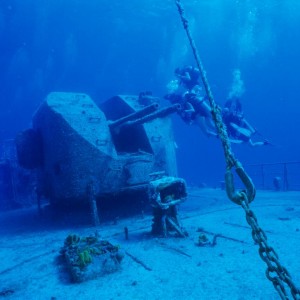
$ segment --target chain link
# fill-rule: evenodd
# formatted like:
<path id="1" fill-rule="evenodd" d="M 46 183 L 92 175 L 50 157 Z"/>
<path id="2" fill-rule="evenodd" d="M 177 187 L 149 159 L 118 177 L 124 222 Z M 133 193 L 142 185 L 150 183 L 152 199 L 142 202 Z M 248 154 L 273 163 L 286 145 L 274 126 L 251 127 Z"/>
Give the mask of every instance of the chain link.
<path id="1" fill-rule="evenodd" d="M 226 163 L 227 173 L 227 181 L 226 185 L 227 193 L 232 201 L 242 206 L 246 214 L 246 219 L 252 230 L 252 236 L 255 243 L 259 245 L 259 254 L 262 259 L 267 265 L 266 276 L 273 284 L 282 299 L 288 300 L 289 299 L 285 290 L 284 282 L 286 283 L 290 288 L 293 299 L 300 300 L 300 291 L 292 281 L 291 277 L 286 269 L 280 263 L 277 255 L 273 248 L 268 245 L 267 241 L 267 237 L 264 231 L 259 227 L 256 216 L 250 208 L 249 203 L 255 198 L 255 188 L 251 180 L 233 154 L 226 127 L 222 119 L 220 107 L 216 104 L 209 84 L 206 75 L 197 47 L 189 29 L 189 23 L 180 0 L 174 0 L 181 18 L 182 23 L 185 30 L 198 67 L 200 71 L 201 77 L 204 87 L 211 109 L 212 116 L 220 139 L 222 143 Z M 247 188 L 247 192 L 235 192 L 233 182 L 233 178 L 229 171 L 234 167 L 236 167 L 240 178 Z"/>
<path id="2" fill-rule="evenodd" d="M 254 213 L 250 208 L 248 199 L 246 193 L 243 193 L 243 198 L 241 204 L 246 214 L 246 219 L 252 230 L 252 237 L 254 241 L 259 247 L 259 254 L 262 260 L 267 264 L 266 277 L 270 280 L 282 299 L 288 300 L 289 298 L 285 288 L 285 283 L 289 287 L 293 299 L 298 300 L 300 299 L 300 291 L 293 282 L 289 273 L 285 267 L 281 265 L 278 255 L 273 248 L 269 245 L 267 241 L 267 237 L 264 231 L 260 228 L 258 224 L 257 219 Z"/>

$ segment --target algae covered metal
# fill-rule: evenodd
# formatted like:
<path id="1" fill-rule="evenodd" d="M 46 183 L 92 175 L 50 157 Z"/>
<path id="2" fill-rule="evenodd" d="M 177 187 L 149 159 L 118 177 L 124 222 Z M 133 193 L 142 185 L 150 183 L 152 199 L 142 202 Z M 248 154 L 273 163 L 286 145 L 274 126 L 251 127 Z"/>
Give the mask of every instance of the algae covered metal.
<path id="1" fill-rule="evenodd" d="M 124 256 L 123 252 L 118 245 L 113 245 L 108 241 L 101 239 L 97 233 L 93 235 L 85 237 L 81 237 L 77 235 L 68 235 L 64 242 L 64 245 L 60 252 L 64 259 L 73 282 L 81 282 L 118 271 L 121 267 L 121 262 Z"/>

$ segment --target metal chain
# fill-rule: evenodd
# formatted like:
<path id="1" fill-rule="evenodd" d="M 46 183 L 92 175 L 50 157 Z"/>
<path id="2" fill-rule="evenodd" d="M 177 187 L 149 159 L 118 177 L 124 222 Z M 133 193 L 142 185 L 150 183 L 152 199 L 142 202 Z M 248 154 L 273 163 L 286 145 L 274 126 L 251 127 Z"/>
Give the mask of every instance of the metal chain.
<path id="1" fill-rule="evenodd" d="M 181 18 L 182 23 L 185 30 L 191 47 L 198 67 L 201 75 L 201 79 L 203 83 L 208 100 L 210 104 L 212 116 L 213 119 L 218 132 L 218 135 L 222 143 L 223 148 L 225 156 L 227 168 L 230 169 L 236 165 L 236 160 L 232 151 L 231 152 L 231 147 L 227 132 L 226 127 L 222 120 L 221 111 L 220 107 L 217 105 L 214 99 L 213 94 L 211 89 L 198 51 L 195 42 L 189 29 L 187 17 L 186 19 L 185 15 L 184 10 L 181 4 L 180 0 L 175 0 L 176 5 Z"/>
<path id="2" fill-rule="evenodd" d="M 243 198 L 240 204 L 243 208 L 246 214 L 246 219 L 252 230 L 252 237 L 254 241 L 259 247 L 259 254 L 262 260 L 267 264 L 266 277 L 270 280 L 282 299 L 289 300 L 284 284 L 287 284 L 294 299 L 300 300 L 300 291 L 293 282 L 289 273 L 285 267 L 281 265 L 279 260 L 278 255 L 272 247 L 268 244 L 267 239 L 266 233 L 261 229 L 257 221 L 257 219 L 254 213 L 250 208 L 249 202 L 246 193 L 242 193 Z"/>
<path id="3" fill-rule="evenodd" d="M 267 237 L 264 231 L 259 227 L 256 216 L 250 208 L 249 203 L 255 198 L 255 188 L 251 179 L 244 170 L 241 163 L 236 159 L 232 151 L 226 128 L 222 120 L 221 109 L 216 103 L 209 85 L 203 65 L 194 40 L 189 29 L 189 25 L 180 0 L 175 0 L 176 5 L 181 18 L 182 23 L 187 35 L 195 59 L 200 72 L 202 81 L 209 101 L 212 112 L 212 117 L 218 132 L 218 135 L 222 143 L 224 153 L 226 162 L 226 186 L 227 194 L 231 200 L 240 205 L 244 208 L 246 215 L 246 220 L 251 227 L 253 240 L 259 245 L 259 254 L 262 259 L 267 265 L 266 276 L 270 280 L 282 299 L 286 300 L 289 299 L 285 289 L 284 282 L 289 286 L 293 299 L 300 300 L 300 290 L 295 286 L 287 269 L 280 264 L 277 254 L 273 248 L 268 245 L 267 241 Z M 233 176 L 231 173 L 231 169 L 235 167 L 238 175 L 246 187 L 246 192 L 244 191 L 236 192 L 234 188 Z"/>

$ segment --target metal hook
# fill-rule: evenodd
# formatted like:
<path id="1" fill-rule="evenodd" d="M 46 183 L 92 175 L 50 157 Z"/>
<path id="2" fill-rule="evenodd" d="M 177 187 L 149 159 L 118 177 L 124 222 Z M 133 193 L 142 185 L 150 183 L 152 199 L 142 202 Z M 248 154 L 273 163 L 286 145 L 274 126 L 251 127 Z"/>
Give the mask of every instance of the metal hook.
<path id="1" fill-rule="evenodd" d="M 227 196 L 228 196 L 230 200 L 237 204 L 241 205 L 241 203 L 244 199 L 245 198 L 244 193 L 246 193 L 249 203 L 253 201 L 255 197 L 256 193 L 256 190 L 254 185 L 251 179 L 245 171 L 240 162 L 236 161 L 235 165 L 237 174 L 241 180 L 245 187 L 245 190 L 237 191 L 235 190 L 234 183 L 234 177 L 230 169 L 227 170 L 225 176 L 225 180 Z"/>

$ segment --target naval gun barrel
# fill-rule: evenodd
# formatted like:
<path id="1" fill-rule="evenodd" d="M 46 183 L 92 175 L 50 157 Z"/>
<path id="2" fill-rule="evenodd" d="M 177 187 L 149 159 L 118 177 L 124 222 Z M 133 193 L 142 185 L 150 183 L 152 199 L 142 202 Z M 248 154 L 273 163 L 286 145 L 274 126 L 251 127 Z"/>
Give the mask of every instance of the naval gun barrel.
<path id="1" fill-rule="evenodd" d="M 153 112 L 158 110 L 159 106 L 159 104 L 158 103 L 154 103 L 152 104 L 147 106 L 135 112 L 118 119 L 109 123 L 109 127 L 112 129 L 125 124 L 128 122 L 132 122 L 133 121 L 138 120 L 152 114 Z"/>
<path id="2" fill-rule="evenodd" d="M 177 112 L 181 109 L 181 105 L 179 104 L 174 104 L 174 105 L 164 108 L 158 110 L 150 114 L 149 114 L 137 119 L 128 121 L 121 125 L 124 126 L 130 126 L 143 124 L 151 121 L 158 118 L 163 118 L 173 113 Z"/>

